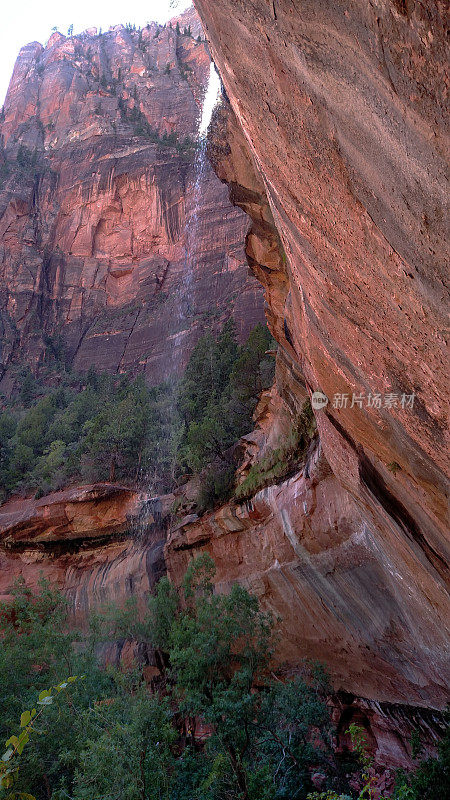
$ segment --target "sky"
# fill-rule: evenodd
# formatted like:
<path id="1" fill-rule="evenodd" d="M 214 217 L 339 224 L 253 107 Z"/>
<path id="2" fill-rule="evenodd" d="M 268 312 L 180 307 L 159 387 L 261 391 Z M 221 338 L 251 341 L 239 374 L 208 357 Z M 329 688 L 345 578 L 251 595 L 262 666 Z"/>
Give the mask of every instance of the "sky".
<path id="1" fill-rule="evenodd" d="M 38 41 L 45 44 L 52 32 L 53 26 L 57 26 L 61 33 L 66 34 L 69 25 L 73 24 L 73 33 L 77 34 L 90 27 L 97 27 L 106 30 L 112 25 L 129 22 L 137 26 L 143 26 L 152 20 L 163 23 L 179 13 L 192 4 L 190 0 L 77 0 L 73 3 L 64 3 L 59 0 L 15 0 L 4 4 L 4 9 L 0 17 L 0 108 L 4 101 L 16 58 L 21 47 L 32 41 Z"/>

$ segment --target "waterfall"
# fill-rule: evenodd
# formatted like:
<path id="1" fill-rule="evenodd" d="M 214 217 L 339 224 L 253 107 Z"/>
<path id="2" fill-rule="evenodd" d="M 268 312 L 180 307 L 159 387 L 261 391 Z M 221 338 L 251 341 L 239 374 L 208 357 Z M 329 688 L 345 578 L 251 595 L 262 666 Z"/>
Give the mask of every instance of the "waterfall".
<path id="1" fill-rule="evenodd" d="M 174 333 L 172 333 L 171 361 L 168 373 L 171 397 L 168 406 L 168 413 L 172 418 L 171 425 L 175 439 L 177 426 L 178 380 L 185 364 L 185 353 L 190 322 L 195 312 L 194 293 L 194 276 L 196 261 L 196 246 L 199 234 L 199 210 L 205 185 L 207 165 L 207 134 L 214 109 L 221 97 L 221 82 L 213 63 L 211 63 L 208 81 L 204 94 L 197 127 L 196 147 L 192 173 L 190 213 L 186 213 L 185 232 L 185 249 L 182 276 L 175 291 L 173 317 L 168 323 Z M 146 501 L 138 518 L 133 526 L 133 535 L 135 539 L 141 539 L 148 533 L 150 521 L 156 521 L 155 508 L 160 513 L 158 497 L 154 495 L 154 484 L 149 476 L 147 476 L 148 493 Z"/>
<path id="2" fill-rule="evenodd" d="M 211 61 L 208 82 L 204 95 L 197 130 L 197 144 L 194 162 L 193 177 L 192 212 L 186 217 L 185 230 L 185 255 L 180 286 L 178 290 L 176 315 L 177 331 L 173 339 L 172 360 L 172 373 L 177 374 L 183 365 L 184 348 L 183 341 L 188 326 L 187 322 L 194 312 L 194 283 L 195 249 L 198 238 L 199 226 L 199 207 L 202 195 L 207 159 L 207 134 L 214 109 L 221 98 L 221 81 L 213 63 Z"/>
<path id="3" fill-rule="evenodd" d="M 219 101 L 221 96 L 221 81 L 213 62 L 211 61 L 209 78 L 207 87 L 203 101 L 202 111 L 198 131 L 198 137 L 201 138 L 206 137 L 209 125 L 211 121 L 212 115 L 215 107 Z"/>

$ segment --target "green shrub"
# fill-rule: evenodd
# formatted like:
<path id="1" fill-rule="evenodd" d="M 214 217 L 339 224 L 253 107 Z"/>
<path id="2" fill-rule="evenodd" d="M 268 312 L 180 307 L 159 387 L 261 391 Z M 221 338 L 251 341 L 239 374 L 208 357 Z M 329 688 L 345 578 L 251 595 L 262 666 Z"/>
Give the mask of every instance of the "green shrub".
<path id="1" fill-rule="evenodd" d="M 450 711 L 448 707 L 444 715 L 444 730 L 443 735 L 439 742 L 437 758 L 427 758 L 420 761 L 415 771 L 409 774 L 400 771 L 397 777 L 393 800 L 434 800 L 438 798 L 450 797 Z M 412 745 L 413 757 L 417 757 L 422 751 L 413 740 Z"/>
<path id="2" fill-rule="evenodd" d="M 266 456 L 251 466 L 248 474 L 240 485 L 236 486 L 235 497 L 239 502 L 250 498 L 257 492 L 269 485 L 277 483 L 286 478 L 294 471 L 298 470 L 299 465 L 304 459 L 311 440 L 315 433 L 315 420 L 308 400 L 304 405 L 296 426 L 278 448 L 269 452 Z"/>
<path id="3" fill-rule="evenodd" d="M 304 666 L 294 679 L 283 681 L 273 673 L 272 657 L 277 643 L 274 618 L 259 607 L 258 599 L 236 584 L 225 594 L 214 590 L 215 567 L 207 553 L 191 561 L 179 594 L 166 576 L 156 586 L 144 609 L 138 610 L 137 597 L 128 598 L 123 607 L 104 608 L 91 617 L 88 630 L 82 633 L 69 626 L 67 603 L 60 593 L 43 580 L 34 594 L 21 580 L 11 589 L 12 600 L 0 603 L 0 680 L 2 703 L 0 738 L 9 741 L 5 763 L 18 768 L 14 785 L 0 792 L 2 798 L 32 795 L 38 800 L 93 800 L 225 800 L 356 800 L 332 748 L 335 736 L 329 705 L 330 686 L 323 670 L 316 665 Z M 395 799 L 429 800 L 447 796 L 449 733 L 440 744 L 439 758 L 421 762 L 415 774 L 405 777 L 415 794 L 395 794 Z M 101 668 L 94 654 L 110 650 L 112 641 L 135 655 L 119 666 Z M 160 667 L 150 689 L 145 678 L 149 657 Z M 201 745 L 193 733 L 200 722 L 209 733 Z M 314 792 L 312 777 L 318 770 L 323 777 L 323 791 Z M 43 722 L 33 730 L 40 706 L 45 707 Z M 363 768 L 367 772 L 368 760 L 361 740 Z M 64 679 L 67 674 L 83 676 L 83 680 Z M 21 730 L 29 737 L 22 751 Z M 8 769 L 0 767 L 0 782 Z M 360 793 L 360 800 L 371 795 Z"/>
<path id="4" fill-rule="evenodd" d="M 43 495 L 76 481 L 119 481 L 139 486 L 141 482 L 159 492 L 171 490 L 179 476 L 188 469 L 203 476 L 200 506 L 205 508 L 226 498 L 233 488 L 234 460 L 227 452 L 239 437 L 252 429 L 252 415 L 261 387 L 271 382 L 273 359 L 268 359 L 265 350 L 269 335 L 261 326 L 251 333 L 245 346 L 239 347 L 232 324 L 227 324 L 216 338 L 208 334 L 200 340 L 192 355 L 180 385 L 174 383 L 148 387 L 141 377 L 136 380 L 97 373 L 92 368 L 87 374 L 59 373 L 60 388 L 52 390 L 36 380 L 28 368 L 17 373 L 17 394 L 0 409 L 0 462 L 1 502 L 14 491 Z M 67 360 L 64 343 L 58 336 L 47 336 L 45 362 L 52 380 Z"/>
<path id="5" fill-rule="evenodd" d="M 196 501 L 198 513 L 201 514 L 217 505 L 226 501 L 233 493 L 235 482 L 235 468 L 226 463 L 220 462 L 207 468 L 200 478 L 200 485 Z"/>

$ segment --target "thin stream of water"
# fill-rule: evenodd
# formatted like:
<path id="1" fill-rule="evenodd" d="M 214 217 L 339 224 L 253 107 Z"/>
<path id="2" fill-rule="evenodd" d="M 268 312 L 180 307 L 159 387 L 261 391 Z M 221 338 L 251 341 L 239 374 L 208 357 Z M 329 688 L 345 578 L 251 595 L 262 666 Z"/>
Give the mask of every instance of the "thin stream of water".
<path id="1" fill-rule="evenodd" d="M 194 293 L 194 273 L 196 249 L 199 227 L 199 209 L 203 186 L 207 160 L 207 133 L 214 109 L 220 99 L 221 93 L 221 84 L 219 76 L 212 61 L 208 82 L 203 100 L 197 133 L 197 147 L 194 162 L 194 176 L 191 214 L 186 217 L 185 240 L 185 257 L 182 278 L 176 299 L 177 311 L 177 332 L 173 339 L 172 360 L 172 374 L 179 373 L 184 362 L 184 339 L 187 327 L 186 322 L 193 315 L 195 302 Z"/>
<path id="2" fill-rule="evenodd" d="M 194 281 L 196 249 L 199 231 L 199 211 L 207 165 L 207 134 L 214 109 L 220 100 L 222 88 L 219 76 L 213 63 L 211 63 L 209 77 L 202 104 L 197 131 L 197 145 L 194 162 L 193 173 L 191 213 L 186 215 L 185 232 L 185 255 L 181 280 L 176 291 L 175 304 L 175 334 L 172 341 L 171 373 L 174 381 L 173 392 L 173 410 L 175 410 L 177 399 L 176 380 L 185 362 L 185 348 L 187 341 L 186 334 L 189 327 L 189 320 L 195 312 Z M 158 499 L 152 496 L 151 480 L 148 480 L 148 499 L 134 527 L 134 537 L 140 539 L 148 527 L 149 517 L 155 518 L 155 510 L 158 506 Z"/>

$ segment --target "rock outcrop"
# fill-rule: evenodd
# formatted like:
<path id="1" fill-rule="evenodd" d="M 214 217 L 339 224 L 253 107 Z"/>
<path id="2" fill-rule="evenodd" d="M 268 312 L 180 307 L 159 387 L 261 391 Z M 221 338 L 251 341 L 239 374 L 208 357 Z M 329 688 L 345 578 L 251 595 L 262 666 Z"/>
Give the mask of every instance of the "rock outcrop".
<path id="1" fill-rule="evenodd" d="M 143 502 L 141 497 L 133 490 L 123 486 L 107 483 L 72 488 L 50 494 L 38 499 L 13 499 L 0 506 L 0 540 L 2 547 L 16 550 L 29 546 L 45 547 L 57 544 L 70 547 L 71 543 L 78 545 L 99 537 L 109 537 L 122 534 L 139 514 Z"/>
<path id="2" fill-rule="evenodd" d="M 180 21 L 181 30 L 190 25 L 194 36 L 152 24 L 138 32 L 119 25 L 98 36 L 94 30 L 68 39 L 55 32 L 44 49 L 38 42 L 25 46 L 19 54 L 0 120 L 0 333 L 0 391 L 9 392 L 13 386 L 15 368 L 28 363 L 36 373 L 56 362 L 82 371 L 90 367 L 116 372 L 141 373 L 153 384 L 180 368 L 207 323 L 219 325 L 233 313 L 241 339 L 263 315 L 262 296 L 257 281 L 249 275 L 242 244 L 249 224 L 244 214 L 230 204 L 226 191 L 206 161 L 196 191 L 193 184 L 199 180 L 194 143 L 201 104 L 209 72 L 210 58 L 204 40 L 199 41 L 199 24 L 192 12 Z M 193 273 L 188 298 L 183 283 L 187 258 Z M 195 225 L 195 235 L 187 242 L 187 233 Z"/>
<path id="3" fill-rule="evenodd" d="M 167 531 L 167 516 L 171 501 L 169 496 L 162 501 L 152 500 L 123 486 L 112 484 L 96 484 L 66 490 L 49 495 L 37 500 L 12 500 L 0 507 L 0 597 L 5 600 L 15 579 L 21 577 L 31 588 L 36 588 L 42 576 L 56 585 L 67 595 L 74 622 L 84 623 L 89 611 L 108 602 L 122 603 L 128 596 L 137 595 L 143 602 L 147 594 L 165 571 L 163 549 Z"/>
<path id="4" fill-rule="evenodd" d="M 35 583 L 41 570 L 65 588 L 78 618 L 101 601 L 149 591 L 165 566 L 178 585 L 190 558 L 206 549 L 216 561 L 218 587 L 225 589 L 236 579 L 252 590 L 280 620 L 279 660 L 293 670 L 304 655 L 326 663 L 338 696 L 337 720 L 343 736 L 350 720 L 363 718 L 376 740 L 378 762 L 397 766 L 410 763 L 406 739 L 416 725 L 432 740 L 438 724 L 433 713 L 448 701 L 449 663 L 448 535 L 445 430 L 444 269 L 443 4 L 430 3 L 383 0 L 345 3 L 281 0 L 195 0 L 229 99 L 217 112 L 208 150 L 216 173 L 228 186 L 233 208 L 209 167 L 205 168 L 193 286 L 194 308 L 176 309 L 185 265 L 185 222 L 193 219 L 193 163 L 187 136 L 192 136 L 209 61 L 204 43 L 153 25 L 141 35 L 118 27 L 102 37 L 52 37 L 46 49 L 32 44 L 22 51 L 9 92 L 2 129 L 5 184 L 2 196 L 3 388 L 9 389 L 13 365 L 25 360 L 37 367 L 53 347 L 79 369 L 92 365 L 119 371 L 142 371 L 155 380 L 181 364 L 168 358 L 176 335 L 194 342 L 204 318 L 228 300 L 241 332 L 251 326 L 261 313 L 260 294 L 245 272 L 243 246 L 253 273 L 264 286 L 269 324 L 279 344 L 276 386 L 259 404 L 258 430 L 243 442 L 247 455 L 243 470 L 277 444 L 314 391 L 322 391 L 330 400 L 316 414 L 318 434 L 298 472 L 240 505 L 232 502 L 200 518 L 192 514 L 167 528 L 164 514 L 124 487 L 88 487 L 1 511 L 0 590 L 5 593 L 15 574 Z M 34 181 L 10 162 L 32 158 L 37 147 Z M 132 526 L 144 512 L 143 537 Z"/>
<path id="5" fill-rule="evenodd" d="M 231 502 L 200 518 L 191 514 L 172 523 L 164 551 L 167 570 L 174 583 L 182 590 L 182 579 L 190 560 L 206 550 L 216 563 L 216 590 L 227 593 L 236 581 L 258 597 L 263 608 L 273 612 L 279 637 L 275 656 L 278 666 L 288 674 L 295 673 L 303 659 L 313 659 L 327 666 L 335 691 L 333 712 L 338 736 L 338 750 L 349 748 L 348 725 L 354 721 L 365 729 L 375 761 L 378 789 L 388 791 L 393 787 L 396 768 L 413 769 L 415 765 L 410 745 L 412 730 L 419 731 L 426 751 L 434 752 L 444 724 L 438 710 L 444 704 L 448 689 L 448 639 L 446 606 L 441 587 L 429 571 L 417 562 L 407 545 L 399 546 L 398 540 L 381 540 L 379 529 L 370 527 L 359 502 L 340 484 L 326 460 L 320 440 L 314 436 L 302 466 L 290 478 L 261 490 L 244 503 Z M 257 429 L 241 441 L 247 454 L 239 471 L 241 475 L 287 436 L 294 415 L 274 387 L 262 397 L 256 413 Z M 277 384 L 281 390 L 295 385 L 283 359 L 278 359 Z M 301 392 L 297 386 L 296 399 L 300 400 Z"/>
<path id="6" fill-rule="evenodd" d="M 280 637 L 276 659 L 294 669 L 303 658 L 311 658 L 327 665 L 336 689 L 378 702 L 392 702 L 429 707 L 440 706 L 447 692 L 448 658 L 445 609 L 442 602 L 441 587 L 415 559 L 407 545 L 397 541 L 380 541 L 377 530 L 369 528 L 363 512 L 351 494 L 342 487 L 325 459 L 322 446 L 318 441 L 300 472 L 283 482 L 261 490 L 247 503 L 240 505 L 232 503 L 196 520 L 190 516 L 172 528 L 165 550 L 169 574 L 178 585 L 191 558 L 206 549 L 217 564 L 217 589 L 227 591 L 236 580 L 259 597 L 263 606 L 279 617 Z"/>
<path id="7" fill-rule="evenodd" d="M 218 174 L 230 185 L 231 199 L 249 213 L 253 223 L 247 239 L 248 259 L 265 286 L 271 327 L 279 342 L 284 369 L 282 395 L 294 406 L 307 392 L 322 391 L 330 400 L 316 415 L 321 449 L 331 472 L 310 495 L 305 475 L 262 493 L 243 517 L 224 530 L 216 515 L 183 534 L 188 547 L 208 547 L 221 564 L 220 581 L 237 576 L 254 580 L 269 605 L 285 618 L 286 655 L 308 651 L 328 663 L 337 685 L 370 698 L 441 707 L 448 698 L 448 565 L 449 559 L 446 438 L 445 269 L 444 21 L 442 4 L 389 2 L 336 4 L 327 2 L 196 0 L 233 112 L 221 112 L 211 150 Z M 409 407 L 401 396 L 415 395 Z M 183 552 L 183 537 L 173 547 Z"/>

